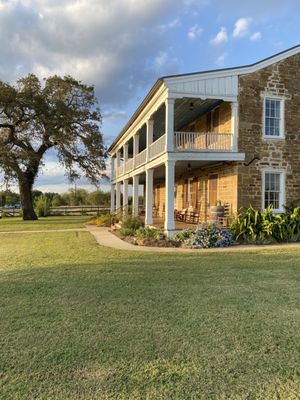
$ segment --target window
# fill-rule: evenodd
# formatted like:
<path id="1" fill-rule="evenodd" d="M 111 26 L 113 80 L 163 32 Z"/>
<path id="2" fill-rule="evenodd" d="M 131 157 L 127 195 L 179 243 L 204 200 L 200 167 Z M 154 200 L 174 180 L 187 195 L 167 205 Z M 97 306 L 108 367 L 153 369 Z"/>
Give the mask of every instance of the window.
<path id="1" fill-rule="evenodd" d="M 272 205 L 274 211 L 279 212 L 283 211 L 284 199 L 284 172 L 280 171 L 263 171 L 263 207 L 265 210 L 268 206 Z"/>
<path id="2" fill-rule="evenodd" d="M 283 123 L 283 118 L 284 114 L 283 109 L 284 105 L 282 99 L 270 98 L 265 98 L 264 109 L 264 136 L 268 138 L 279 138 L 284 136 L 283 129 L 284 124 Z"/>

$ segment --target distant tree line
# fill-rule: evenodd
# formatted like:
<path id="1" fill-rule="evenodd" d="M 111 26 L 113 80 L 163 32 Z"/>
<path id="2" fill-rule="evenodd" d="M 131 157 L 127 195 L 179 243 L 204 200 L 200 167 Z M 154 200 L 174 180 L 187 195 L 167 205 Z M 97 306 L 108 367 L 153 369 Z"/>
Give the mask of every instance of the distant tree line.
<path id="1" fill-rule="evenodd" d="M 92 205 L 110 205 L 110 193 L 99 190 L 94 191 L 90 192 L 82 188 L 71 188 L 66 192 L 62 194 L 51 192 L 46 192 L 44 193 L 38 190 L 33 190 L 32 193 L 33 201 L 35 204 L 42 195 L 46 199 L 50 206 L 69 206 Z M 19 194 L 9 190 L 2 190 L 0 193 L 0 207 L 8 206 L 12 206 L 12 207 L 20 205 L 20 196 Z"/>

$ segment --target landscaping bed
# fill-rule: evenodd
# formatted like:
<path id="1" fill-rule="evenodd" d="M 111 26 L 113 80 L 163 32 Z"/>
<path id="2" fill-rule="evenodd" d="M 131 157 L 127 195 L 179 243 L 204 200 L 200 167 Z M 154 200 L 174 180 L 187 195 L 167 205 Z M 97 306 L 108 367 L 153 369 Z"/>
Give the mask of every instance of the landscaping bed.
<path id="1" fill-rule="evenodd" d="M 250 207 L 231 218 L 231 222 L 228 228 L 222 227 L 215 223 L 202 223 L 195 227 L 183 230 L 168 238 L 161 229 L 153 227 L 145 227 L 142 219 L 138 217 L 133 217 L 129 215 L 120 217 L 112 228 L 112 231 L 123 240 L 134 245 L 156 247 L 179 247 L 193 249 L 222 248 L 240 244 L 245 245 L 260 245 L 296 242 L 300 242 L 300 207 L 295 207 L 287 208 L 285 213 L 281 214 L 274 213 L 271 207 L 261 212 Z"/>

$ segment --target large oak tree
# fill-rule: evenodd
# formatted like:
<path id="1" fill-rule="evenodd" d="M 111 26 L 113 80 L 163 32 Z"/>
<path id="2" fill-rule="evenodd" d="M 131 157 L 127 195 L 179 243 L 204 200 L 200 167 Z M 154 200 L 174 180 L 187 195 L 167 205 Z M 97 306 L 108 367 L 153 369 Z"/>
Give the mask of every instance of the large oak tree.
<path id="1" fill-rule="evenodd" d="M 58 160 L 71 180 L 77 178 L 80 170 L 93 184 L 98 182 L 105 168 L 105 161 L 106 153 L 102 135 L 100 131 L 101 117 L 93 87 L 84 84 L 68 76 L 64 77 L 54 76 L 40 81 L 35 75 L 31 74 L 19 80 L 14 86 L 7 83 L 0 81 L 0 169 L 7 181 L 17 180 L 19 186 L 24 220 L 31 220 L 37 218 L 33 208 L 32 199 L 32 188 L 42 164 L 45 153 L 51 149 L 56 149 Z"/>

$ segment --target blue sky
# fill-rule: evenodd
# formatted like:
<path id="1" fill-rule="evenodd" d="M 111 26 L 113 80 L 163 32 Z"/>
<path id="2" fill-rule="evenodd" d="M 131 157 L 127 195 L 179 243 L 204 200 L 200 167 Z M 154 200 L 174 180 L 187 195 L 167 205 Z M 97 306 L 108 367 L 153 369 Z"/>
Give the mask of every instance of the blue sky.
<path id="1" fill-rule="evenodd" d="M 300 0 L 254 0 L 247 2 L 230 0 L 106 0 L 0 0 L 0 37 L 1 41 L 0 64 L 0 79 L 12 82 L 31 71 L 42 77 L 54 74 L 69 74 L 95 86 L 103 116 L 102 132 L 108 145 L 126 122 L 157 78 L 165 75 L 242 65 L 254 62 L 300 43 Z M 36 183 L 36 187 L 45 190 L 63 191 L 69 186 L 53 152 L 45 159 L 45 166 Z M 88 184 L 82 180 L 77 183 L 82 186 Z"/>

